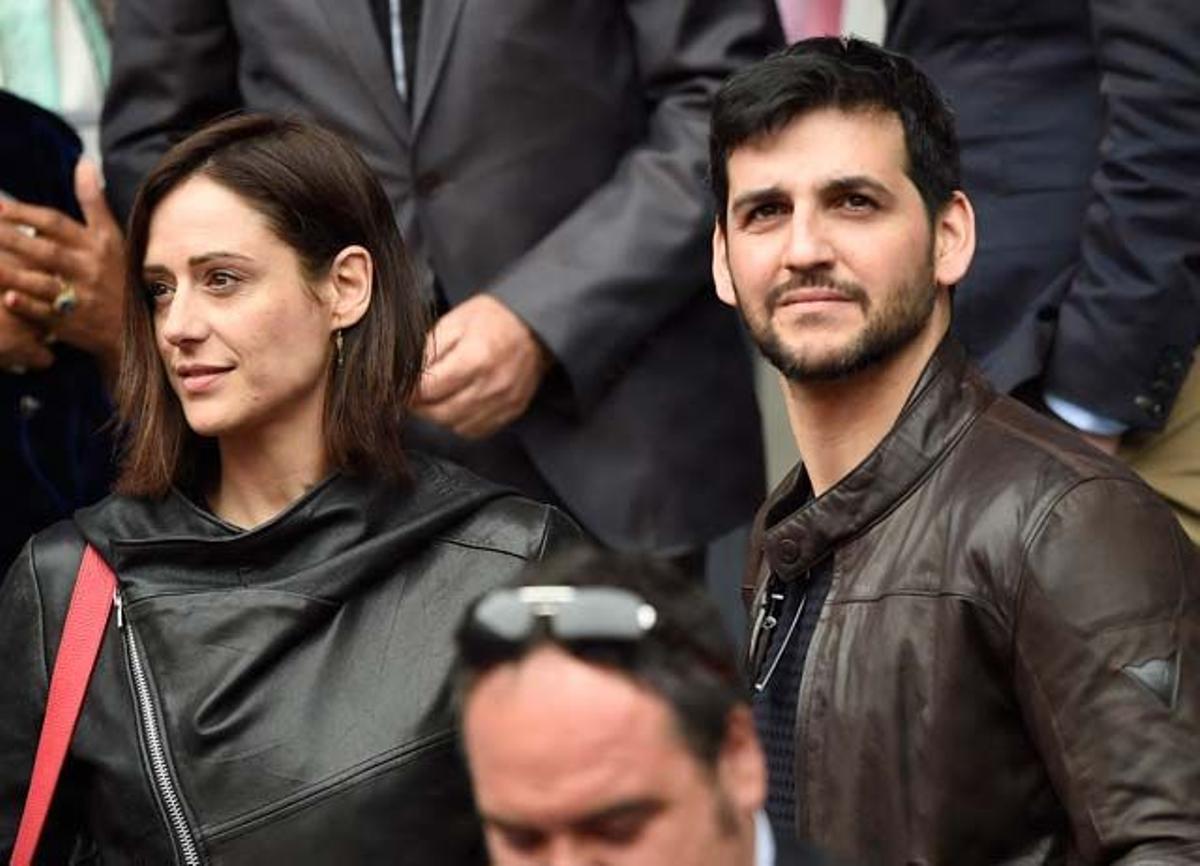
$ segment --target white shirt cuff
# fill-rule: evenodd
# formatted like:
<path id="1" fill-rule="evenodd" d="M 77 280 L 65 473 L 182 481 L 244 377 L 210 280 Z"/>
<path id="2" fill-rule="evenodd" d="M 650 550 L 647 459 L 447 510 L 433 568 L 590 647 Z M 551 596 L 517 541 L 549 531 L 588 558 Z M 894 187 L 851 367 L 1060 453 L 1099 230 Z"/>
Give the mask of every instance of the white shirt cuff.
<path id="1" fill-rule="evenodd" d="M 1102 436 L 1114 436 L 1122 434 L 1127 430 L 1129 425 L 1097 414 L 1085 408 L 1050 393 L 1043 393 L 1043 399 L 1048 408 L 1061 419 L 1077 429 L 1090 434 Z"/>

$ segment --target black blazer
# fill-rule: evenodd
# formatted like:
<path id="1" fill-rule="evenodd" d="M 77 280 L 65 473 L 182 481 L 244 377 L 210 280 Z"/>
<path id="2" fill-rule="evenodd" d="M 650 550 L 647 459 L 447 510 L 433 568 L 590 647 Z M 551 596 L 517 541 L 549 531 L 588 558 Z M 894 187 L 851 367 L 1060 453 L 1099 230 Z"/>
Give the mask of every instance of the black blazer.
<path id="1" fill-rule="evenodd" d="M 450 305 L 487 290 L 526 320 L 560 364 L 513 432 L 550 487 L 588 529 L 610 544 L 670 548 L 694 545 L 748 519 L 764 490 L 759 426 L 749 363 L 734 314 L 712 297 L 709 245 L 713 218 L 705 181 L 709 98 L 726 75 L 768 51 L 782 39 L 771 0 L 583 0 L 425 1 L 409 107 L 399 96 L 368 2 L 124 0 L 118 5 L 112 78 L 102 130 L 107 175 L 118 211 L 128 208 L 135 186 L 173 139 L 230 109 L 299 111 L 354 140 L 389 192 L 406 239 L 433 272 Z"/>
<path id="2" fill-rule="evenodd" d="M 1027 383 L 1134 428 L 1161 428 L 1178 393 L 1200 334 L 1200 5 L 1193 0 L 888 0 L 887 46 L 911 55 L 945 92 L 956 111 L 963 148 L 965 187 L 977 211 L 979 247 L 973 267 L 955 295 L 955 330 L 995 385 L 1006 391 Z"/>

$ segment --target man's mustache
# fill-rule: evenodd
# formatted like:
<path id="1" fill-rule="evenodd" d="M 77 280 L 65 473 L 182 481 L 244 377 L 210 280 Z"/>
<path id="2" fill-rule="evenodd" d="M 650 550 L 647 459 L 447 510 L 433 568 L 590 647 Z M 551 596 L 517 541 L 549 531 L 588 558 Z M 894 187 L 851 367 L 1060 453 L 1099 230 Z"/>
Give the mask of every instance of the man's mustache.
<path id="1" fill-rule="evenodd" d="M 856 303 L 865 311 L 869 305 L 869 298 L 865 290 L 857 283 L 836 280 L 827 273 L 819 271 L 797 272 L 784 282 L 771 288 L 767 295 L 766 302 L 768 310 L 773 310 L 780 302 L 783 296 L 789 292 L 802 289 L 821 289 L 834 292 L 844 299 Z"/>

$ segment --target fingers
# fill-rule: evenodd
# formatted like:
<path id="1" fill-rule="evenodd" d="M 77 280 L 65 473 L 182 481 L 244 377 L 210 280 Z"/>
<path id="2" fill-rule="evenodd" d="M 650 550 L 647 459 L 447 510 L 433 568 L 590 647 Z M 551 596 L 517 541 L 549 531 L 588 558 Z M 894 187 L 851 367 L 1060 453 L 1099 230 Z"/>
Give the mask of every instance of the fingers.
<path id="1" fill-rule="evenodd" d="M 37 237 L 28 239 L 41 242 L 33 244 L 37 248 L 45 248 L 57 242 L 71 246 L 77 246 L 83 244 L 86 238 L 84 226 L 57 209 L 39 206 L 13 200 L 0 202 L 0 217 L 10 224 L 20 224 L 29 226 L 36 230 Z"/>
<path id="2" fill-rule="evenodd" d="M 13 266 L 4 261 L 0 261 L 0 290 L 15 290 L 47 302 L 52 302 L 62 288 L 60 281 L 53 276 L 39 271 L 35 271 Z"/>
<path id="3" fill-rule="evenodd" d="M 92 229 L 119 232 L 119 228 L 105 199 L 98 169 L 91 160 L 84 158 L 77 163 L 74 178 L 76 196 L 87 226 Z"/>
<path id="4" fill-rule="evenodd" d="M 480 402 L 476 395 L 467 389 L 440 403 L 414 406 L 412 411 L 419 417 L 450 430 L 459 436 L 469 439 L 483 438 L 497 432 L 515 418 L 519 412 L 509 410 L 499 403 Z"/>
<path id="5" fill-rule="evenodd" d="M 424 357 L 424 365 L 426 370 L 432 369 L 443 358 L 453 351 L 460 342 L 465 330 L 461 317 L 455 315 L 456 311 L 452 310 L 436 322 L 426 338 Z"/>
<path id="6" fill-rule="evenodd" d="M 59 314 L 55 311 L 51 303 L 30 296 L 20 291 L 5 291 L 3 298 L 4 308 L 29 323 L 48 331 L 61 321 Z"/>
<path id="7" fill-rule="evenodd" d="M 21 220 L 8 221 L 9 212 L 16 207 L 28 207 L 5 202 L 0 214 L 0 249 L 15 258 L 28 267 L 50 273 L 59 273 L 76 280 L 88 270 L 87 263 L 80 252 L 39 233 L 31 237 L 17 227 Z"/>
<path id="8" fill-rule="evenodd" d="M 431 405 L 440 403 L 460 393 L 469 386 L 475 377 L 473 370 L 459 361 L 456 355 L 452 354 L 441 358 L 422 373 L 415 400 L 417 404 Z"/>

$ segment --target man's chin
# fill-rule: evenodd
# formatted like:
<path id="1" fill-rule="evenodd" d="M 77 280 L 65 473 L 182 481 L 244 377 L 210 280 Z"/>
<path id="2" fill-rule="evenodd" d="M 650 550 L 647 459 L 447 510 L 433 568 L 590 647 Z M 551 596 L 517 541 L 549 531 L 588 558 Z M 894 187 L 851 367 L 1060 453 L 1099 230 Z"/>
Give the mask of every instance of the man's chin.
<path id="1" fill-rule="evenodd" d="M 789 380 L 795 382 L 811 382 L 832 381 L 857 372 L 862 366 L 862 351 L 857 341 L 850 340 L 841 343 L 815 346 L 808 344 L 802 348 L 788 345 L 778 340 L 758 341 L 758 348 L 768 362 Z"/>

